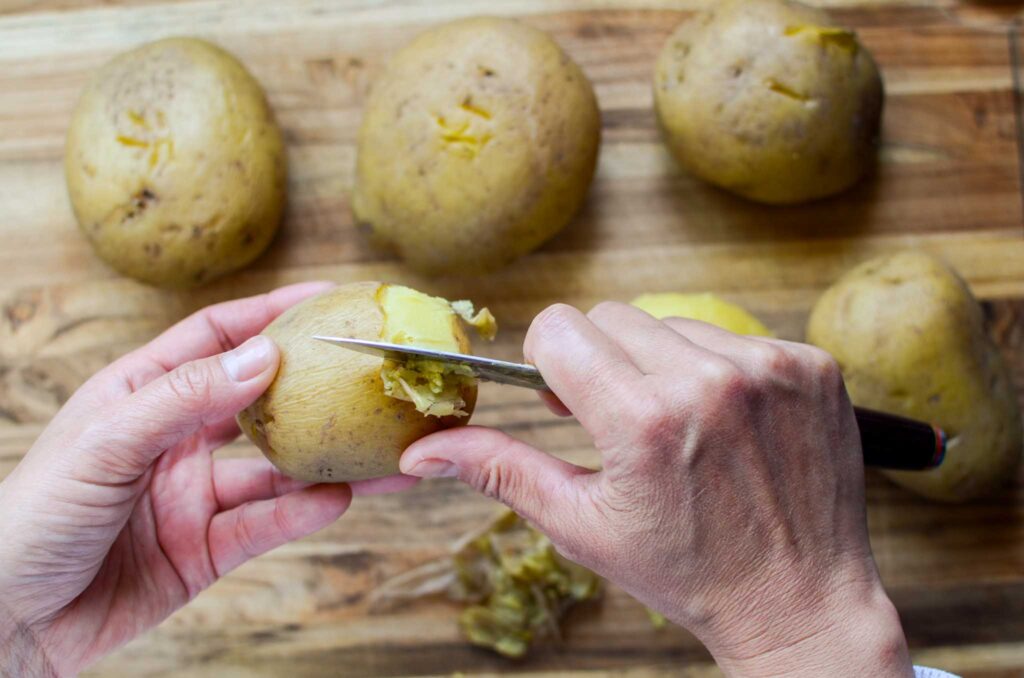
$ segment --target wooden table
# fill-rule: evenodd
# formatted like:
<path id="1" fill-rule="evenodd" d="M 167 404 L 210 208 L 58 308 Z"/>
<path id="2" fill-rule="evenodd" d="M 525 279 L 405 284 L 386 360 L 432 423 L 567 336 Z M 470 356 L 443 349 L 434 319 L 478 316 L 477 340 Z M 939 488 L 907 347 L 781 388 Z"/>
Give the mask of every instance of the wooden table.
<path id="1" fill-rule="evenodd" d="M 786 338 L 800 338 L 807 311 L 820 291 L 851 265 L 875 254 L 909 247 L 935 252 L 954 264 L 986 302 L 993 330 L 1024 392 L 1024 230 L 1021 187 L 1021 12 L 1017 3 L 990 5 L 949 0 L 833 0 L 836 18 L 856 28 L 883 68 L 887 91 L 883 149 L 877 175 L 843 197 L 798 208 L 770 209 L 747 204 L 701 185 L 674 168 L 658 138 L 651 106 L 650 79 L 654 57 L 673 26 L 701 4 L 690 0 L 393 0 L 279 0 L 275 2 L 110 0 L 99 5 L 79 0 L 5 0 L 0 8 L 0 475 L 8 473 L 58 407 L 89 374 L 198 306 L 306 279 L 401 281 L 449 297 L 468 296 L 491 307 L 504 325 L 493 354 L 514 359 L 531 316 L 555 300 L 581 305 L 659 290 L 711 290 L 746 305 Z M 428 24 L 480 12 L 516 15 L 553 34 L 593 80 L 605 118 L 599 172 L 583 215 L 546 247 L 505 270 L 479 279 L 415 277 L 393 260 L 371 250 L 353 227 L 348 201 L 360 107 L 370 83 L 393 51 Z M 680 629 L 654 630 L 640 605 L 613 589 L 602 604 L 574 615 L 563 644 L 541 649 L 524 662 L 514 664 L 465 645 L 456 631 L 456 610 L 443 602 L 422 603 L 390 614 L 368 614 L 366 596 L 376 584 L 443 552 L 450 540 L 495 513 L 497 506 L 453 482 L 437 481 L 402 495 L 359 500 L 337 525 L 240 568 L 159 627 L 99 664 L 90 675 L 343 676 L 513 673 L 538 675 L 717 676 L 700 644 Z M 238 54 L 264 85 L 286 133 L 292 170 L 287 221 L 270 251 L 248 270 L 193 294 L 164 293 L 118 277 L 100 263 L 76 229 L 66 199 L 61 163 L 63 137 L 76 96 L 91 72 L 111 55 L 138 43 L 173 34 L 199 34 Z M 989 500 L 966 506 L 933 506 L 874 476 L 868 490 L 872 543 L 886 584 L 900 609 L 916 661 L 975 676 L 1024 676 L 1024 481 Z M 530 392 L 485 386 L 475 422 L 500 426 L 549 451 L 580 462 L 593 461 L 587 438 L 574 423 L 550 417 Z M 254 454 L 240 441 L 227 454 Z"/>

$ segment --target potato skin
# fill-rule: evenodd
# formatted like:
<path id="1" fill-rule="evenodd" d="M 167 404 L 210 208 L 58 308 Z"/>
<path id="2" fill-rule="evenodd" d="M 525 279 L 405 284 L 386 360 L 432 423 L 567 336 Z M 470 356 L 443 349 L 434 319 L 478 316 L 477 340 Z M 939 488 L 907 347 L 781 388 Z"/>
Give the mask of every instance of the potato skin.
<path id="1" fill-rule="evenodd" d="M 272 240 L 285 206 L 286 162 L 282 136 L 259 84 L 233 56 L 206 41 L 190 38 L 172 38 L 150 43 L 118 56 L 102 67 L 81 95 L 69 129 L 65 153 L 65 172 L 72 206 L 79 225 L 99 256 L 119 272 L 155 286 L 179 288 L 202 284 L 244 266 L 258 256 Z"/>
<path id="2" fill-rule="evenodd" d="M 424 32 L 396 55 L 372 87 L 359 133 L 356 179 L 352 202 L 355 219 L 377 245 L 391 249 L 416 269 L 433 274 L 488 271 L 532 250 L 561 230 L 582 205 L 595 169 L 600 141 L 600 117 L 592 87 L 580 69 L 547 34 L 514 20 L 480 17 L 455 21 Z"/>
<path id="3" fill-rule="evenodd" d="M 261 397 L 237 416 L 241 429 L 285 475 L 312 482 L 345 482 L 397 474 L 400 454 L 414 441 L 437 430 L 467 424 L 469 417 L 428 417 L 416 411 L 412 403 L 385 396 L 380 375 L 383 360 L 310 339 L 316 333 L 379 340 L 385 318 L 376 297 L 383 283 L 365 282 L 343 285 L 305 301 L 282 314 L 261 333 L 273 339 L 281 351 L 281 365 L 274 381 Z M 461 326 L 452 323 L 461 350 L 469 351 L 469 340 Z M 470 415 L 476 400 L 476 385 L 462 391 Z"/>
<path id="4" fill-rule="evenodd" d="M 748 199 L 771 204 L 797 203 L 835 194 L 856 182 L 874 162 L 883 102 L 883 84 L 873 58 L 849 31 L 819 32 L 814 27 L 831 27 L 826 14 L 804 5 L 783 0 L 728 0 L 682 24 L 666 43 L 657 62 L 654 85 L 656 112 L 665 142 L 674 157 L 694 175 Z"/>
<path id="5" fill-rule="evenodd" d="M 853 403 L 934 423 L 943 428 L 949 437 L 946 460 L 938 469 L 922 472 L 889 471 L 885 474 L 901 485 L 932 499 L 957 502 L 989 493 L 1011 478 L 1021 458 L 1022 436 L 1020 412 L 1009 373 L 995 345 L 986 334 L 982 310 L 963 280 L 942 262 L 926 254 L 906 252 L 874 259 L 851 270 L 821 296 L 810 317 L 807 340 L 830 352 L 840 364 Z"/>

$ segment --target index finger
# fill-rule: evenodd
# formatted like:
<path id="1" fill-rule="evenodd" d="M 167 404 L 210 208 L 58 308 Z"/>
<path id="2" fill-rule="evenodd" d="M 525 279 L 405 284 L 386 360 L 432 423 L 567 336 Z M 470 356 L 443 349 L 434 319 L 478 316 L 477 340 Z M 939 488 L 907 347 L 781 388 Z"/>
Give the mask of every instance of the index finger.
<path id="1" fill-rule="evenodd" d="M 524 342 L 524 357 L 539 369 L 551 390 L 590 433 L 596 437 L 614 422 L 623 398 L 644 376 L 620 347 L 578 310 L 565 304 L 557 304 L 546 309 L 533 320 Z"/>
<path id="2" fill-rule="evenodd" d="M 205 308 L 180 321 L 146 345 L 140 348 L 131 356 L 157 363 L 167 372 L 184 363 L 229 351 L 261 331 L 280 314 L 296 304 L 333 286 L 331 282 L 306 282 L 283 287 L 261 295 L 219 303 Z"/>

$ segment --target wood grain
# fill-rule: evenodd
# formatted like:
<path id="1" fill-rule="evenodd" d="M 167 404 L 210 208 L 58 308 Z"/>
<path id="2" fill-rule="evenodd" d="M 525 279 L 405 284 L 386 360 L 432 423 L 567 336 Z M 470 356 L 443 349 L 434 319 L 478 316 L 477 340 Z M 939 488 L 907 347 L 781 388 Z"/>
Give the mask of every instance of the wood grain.
<path id="1" fill-rule="evenodd" d="M 673 165 L 659 142 L 651 108 L 650 71 L 661 44 L 675 24 L 705 3 L 694 0 L 399 0 L 293 0 L 239 3 L 228 0 L 10 0 L 0 3 L 0 393 L 0 477 L 7 475 L 59 406 L 88 375 L 199 306 L 304 279 L 385 279 L 490 305 L 504 325 L 492 354 L 514 359 L 532 315 L 556 300 L 585 306 L 659 290 L 713 290 L 746 305 L 786 338 L 801 339 L 807 311 L 821 290 L 853 263 L 897 248 L 927 249 L 952 261 L 986 303 L 990 325 L 1024 394 L 1024 203 L 1021 192 L 1021 3 L 835 0 L 827 3 L 838 19 L 856 28 L 882 67 L 887 89 L 883 147 L 874 176 L 844 196 L 796 208 L 765 208 L 743 203 L 686 176 Z M 397 48 L 430 23 L 476 13 L 511 14 L 552 33 L 593 80 L 604 115 L 603 149 L 595 185 L 581 217 L 541 250 L 494 275 L 424 279 L 368 247 L 353 226 L 348 204 L 361 104 L 374 77 Z M 602 603 L 575 612 L 563 643 L 542 648 L 525 662 L 511 663 L 468 647 L 457 635 L 454 607 L 434 601 L 383 614 L 370 614 L 365 597 L 380 582 L 443 552 L 449 541 L 492 515 L 496 506 L 453 482 L 439 480 L 398 496 L 362 499 L 335 526 L 241 567 L 158 628 L 94 667 L 95 676 L 301 676 L 494 675 L 655 677 L 719 675 L 699 643 L 680 629 L 653 630 L 640 606 L 613 588 Z M 94 69 L 113 54 L 142 42 L 171 34 L 199 34 L 237 53 L 264 85 L 288 139 L 291 174 L 288 219 L 270 251 L 248 270 L 193 294 L 155 291 L 118 277 L 99 263 L 77 231 L 66 201 L 61 164 L 63 137 L 77 94 Z M 1024 477 L 1017 477 L 1000 496 L 961 508 L 931 505 L 872 475 L 868 483 L 870 535 L 883 577 L 902 614 L 916 660 L 969 676 L 1024 676 Z M 502 428 L 562 457 L 593 464 L 587 438 L 574 423 L 552 417 L 529 393 L 487 385 L 475 421 Z M 238 441 L 223 454 L 252 455 L 253 447 Z"/>

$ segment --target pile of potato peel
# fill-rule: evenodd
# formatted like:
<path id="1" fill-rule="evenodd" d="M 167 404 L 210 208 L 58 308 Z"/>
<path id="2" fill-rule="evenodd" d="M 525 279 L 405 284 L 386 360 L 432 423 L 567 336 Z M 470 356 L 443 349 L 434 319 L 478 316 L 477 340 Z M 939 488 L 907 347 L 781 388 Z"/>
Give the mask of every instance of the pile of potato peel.
<path id="1" fill-rule="evenodd" d="M 560 619 L 574 605 L 601 597 L 604 582 L 593 572 L 562 557 L 548 538 L 512 511 L 505 511 L 485 528 L 466 535 L 453 546 L 451 554 L 393 578 L 373 592 L 370 606 L 377 611 L 425 597 L 443 595 L 453 601 L 467 604 L 459 616 L 459 627 L 470 642 L 511 658 L 523 657 L 534 641 L 544 638 L 560 638 Z"/>

